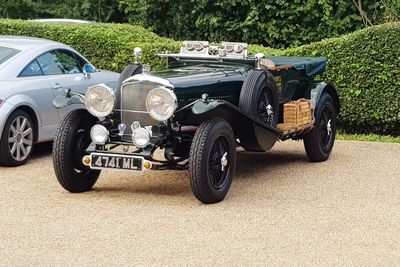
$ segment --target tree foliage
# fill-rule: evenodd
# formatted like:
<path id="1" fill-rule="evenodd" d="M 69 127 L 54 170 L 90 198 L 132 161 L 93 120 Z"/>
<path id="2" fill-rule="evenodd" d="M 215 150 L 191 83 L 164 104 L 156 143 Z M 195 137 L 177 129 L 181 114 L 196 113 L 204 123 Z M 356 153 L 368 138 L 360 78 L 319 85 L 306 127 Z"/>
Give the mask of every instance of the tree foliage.
<path id="1" fill-rule="evenodd" d="M 68 1 L 60 0 L 1 0 L 0 11 L 0 17 L 6 18 L 23 19 L 46 18 L 76 18 L 104 22 L 119 22 L 123 21 L 123 15 L 118 8 L 118 3 L 114 0 L 70 0 Z"/>
<path id="2" fill-rule="evenodd" d="M 227 40 L 261 44 L 273 47 L 285 47 L 308 43 L 354 31 L 363 27 L 388 21 L 395 21 L 400 19 L 400 0 L 245 0 L 149 0 L 71 0 L 67 1 L 59 0 L 1 0 L 0 17 L 29 19 L 36 18 L 77 18 L 103 22 L 129 22 L 142 25 L 153 30 L 160 35 L 176 39 L 201 39 L 213 41 Z"/>
<path id="3" fill-rule="evenodd" d="M 204 39 L 214 41 L 227 40 L 261 44 L 274 47 L 283 47 L 294 46 L 344 34 L 364 27 L 364 22 L 369 21 L 368 25 L 387 20 L 394 20 L 399 19 L 400 1 L 396 0 L 365 0 L 361 6 L 357 5 L 361 1 L 337 0 L 295 0 L 291 1 L 281 0 L 184 0 L 180 1 L 158 0 L 119 0 L 121 9 L 130 22 L 139 23 L 154 30 L 158 34 L 176 39 Z"/>

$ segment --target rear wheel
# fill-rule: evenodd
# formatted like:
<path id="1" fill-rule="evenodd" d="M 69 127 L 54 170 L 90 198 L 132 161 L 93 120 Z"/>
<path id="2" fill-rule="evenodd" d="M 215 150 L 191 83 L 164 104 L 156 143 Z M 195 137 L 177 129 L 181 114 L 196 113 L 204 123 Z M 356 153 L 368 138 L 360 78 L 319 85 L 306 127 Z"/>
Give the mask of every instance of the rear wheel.
<path id="1" fill-rule="evenodd" d="M 333 148 L 334 143 L 336 134 L 336 110 L 335 105 L 332 98 L 328 93 L 324 93 L 321 97 L 317 106 L 317 112 L 315 124 L 315 128 L 309 133 L 304 137 L 304 144 L 307 155 L 311 162 L 319 162 L 327 160 L 329 157 Z"/>
<path id="2" fill-rule="evenodd" d="M 16 110 L 8 118 L 6 123 L 1 137 L 0 146 L 0 165 L 11 167 L 19 166 L 25 164 L 29 158 L 32 152 L 33 145 L 34 139 L 34 126 L 31 117 L 24 111 L 20 110 Z"/>
<path id="3" fill-rule="evenodd" d="M 189 167 L 191 187 L 196 198 L 203 203 L 208 204 L 215 203 L 223 200 L 229 190 L 233 178 L 236 165 L 236 147 L 234 135 L 231 127 L 228 122 L 220 118 L 216 118 L 209 121 L 203 122 L 199 127 L 194 137 L 191 147 L 189 161 Z"/>
<path id="4" fill-rule="evenodd" d="M 82 158 L 86 153 L 86 148 L 91 144 L 90 130 L 97 120 L 96 118 L 92 116 L 85 110 L 72 110 L 63 120 L 56 135 L 53 145 L 53 164 L 57 179 L 61 186 L 68 191 L 74 193 L 88 191 L 94 186 L 100 174 L 100 171 L 91 169 L 82 163 Z"/>
<path id="5" fill-rule="evenodd" d="M 239 107 L 245 112 L 254 118 L 272 127 L 276 127 L 279 117 L 279 102 L 277 88 L 272 74 L 264 70 L 253 70 L 246 79 L 242 87 L 239 103 Z"/>

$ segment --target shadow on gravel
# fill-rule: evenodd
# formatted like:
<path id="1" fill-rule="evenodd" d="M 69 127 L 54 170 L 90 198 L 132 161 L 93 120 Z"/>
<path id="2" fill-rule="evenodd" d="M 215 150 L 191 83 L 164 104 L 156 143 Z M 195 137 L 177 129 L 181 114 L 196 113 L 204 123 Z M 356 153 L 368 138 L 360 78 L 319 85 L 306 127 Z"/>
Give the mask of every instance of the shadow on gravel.
<path id="1" fill-rule="evenodd" d="M 242 152 L 238 153 L 237 162 L 236 175 L 235 179 L 251 179 L 253 174 L 258 174 L 264 170 L 268 170 L 268 172 L 273 172 L 282 168 L 291 168 L 296 163 L 307 163 L 308 161 L 305 153 L 296 153 L 273 151 L 264 153 Z"/>
<path id="2" fill-rule="evenodd" d="M 188 171 L 157 171 L 151 173 L 150 178 L 146 175 L 137 174 L 130 176 L 128 172 L 123 178 L 117 178 L 113 181 L 111 181 L 113 173 L 109 172 L 102 174 L 102 177 L 109 180 L 106 185 L 99 185 L 94 188 L 94 193 L 114 197 L 120 194 L 129 194 L 133 193 L 146 194 L 160 196 L 174 196 L 187 197 L 192 195 L 189 182 Z M 272 152 L 265 153 L 256 153 L 242 152 L 238 153 L 236 173 L 233 180 L 252 180 L 265 179 L 264 174 L 267 172 L 271 174 L 283 168 L 298 168 L 297 164 L 307 163 L 307 158 L 305 153 Z M 268 177 L 274 180 L 274 175 Z"/>
<path id="3" fill-rule="evenodd" d="M 52 142 L 48 142 L 44 143 L 34 144 L 34 149 L 31 158 L 33 159 L 37 159 L 51 155 L 52 151 Z"/>

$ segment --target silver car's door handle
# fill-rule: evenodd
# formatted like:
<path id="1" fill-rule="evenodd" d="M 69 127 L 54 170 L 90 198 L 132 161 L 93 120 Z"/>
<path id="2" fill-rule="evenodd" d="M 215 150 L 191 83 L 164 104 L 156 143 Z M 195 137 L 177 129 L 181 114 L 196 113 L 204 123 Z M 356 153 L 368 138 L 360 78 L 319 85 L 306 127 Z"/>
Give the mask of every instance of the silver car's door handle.
<path id="1" fill-rule="evenodd" d="M 52 86 L 54 90 L 57 90 L 64 88 L 63 87 L 61 84 L 57 83 L 53 85 Z"/>

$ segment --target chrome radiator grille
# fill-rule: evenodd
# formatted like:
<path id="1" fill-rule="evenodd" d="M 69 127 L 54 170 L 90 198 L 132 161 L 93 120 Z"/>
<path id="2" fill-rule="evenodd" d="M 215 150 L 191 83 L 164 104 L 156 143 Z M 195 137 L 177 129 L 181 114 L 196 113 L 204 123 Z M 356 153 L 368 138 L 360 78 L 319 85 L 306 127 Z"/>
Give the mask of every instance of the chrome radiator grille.
<path id="1" fill-rule="evenodd" d="M 134 83 L 129 83 L 123 86 L 121 90 L 121 122 L 125 123 L 127 127 L 122 139 L 126 141 L 132 141 L 132 131 L 131 126 L 134 121 L 139 121 L 141 126 L 146 126 L 153 125 L 156 121 L 151 117 L 147 111 L 145 102 L 148 94 L 156 85 L 150 83 L 142 82 L 136 82 Z"/>

